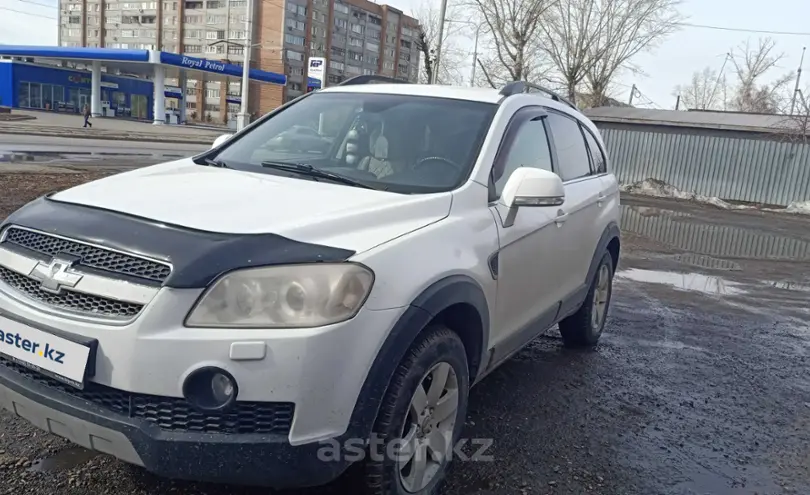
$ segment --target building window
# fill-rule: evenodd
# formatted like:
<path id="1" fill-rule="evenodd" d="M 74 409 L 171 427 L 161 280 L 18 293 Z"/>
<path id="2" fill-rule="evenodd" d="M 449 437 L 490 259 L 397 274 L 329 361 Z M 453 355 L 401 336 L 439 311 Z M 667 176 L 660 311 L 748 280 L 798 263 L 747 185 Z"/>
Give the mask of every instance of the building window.
<path id="1" fill-rule="evenodd" d="M 369 56 L 365 58 L 367 63 L 375 66 L 379 65 L 379 57 L 377 56 Z"/>
<path id="2" fill-rule="evenodd" d="M 226 6 L 225 2 L 224 1 L 214 0 L 208 0 L 206 3 L 206 8 L 211 9 L 225 8 Z"/>
<path id="3" fill-rule="evenodd" d="M 289 34 L 285 34 L 285 42 L 291 44 L 303 46 L 304 44 L 305 38 L 301 36 L 297 36 Z"/>
<path id="4" fill-rule="evenodd" d="M 288 2 L 287 5 L 287 12 L 296 15 L 306 17 L 307 13 L 306 7 L 301 5 L 292 4 Z"/>
<path id="5" fill-rule="evenodd" d="M 242 30 L 236 30 L 238 31 L 231 30 L 230 33 L 230 39 L 245 39 L 246 37 L 246 32 Z"/>
<path id="6" fill-rule="evenodd" d="M 305 24 L 304 22 L 293 19 L 288 18 L 287 20 L 286 18 L 286 27 L 302 31 L 305 30 Z"/>
<path id="7" fill-rule="evenodd" d="M 363 74 L 366 75 L 371 75 L 375 74 L 375 71 L 371 69 L 363 69 Z"/>
<path id="8" fill-rule="evenodd" d="M 362 69 L 359 67 L 354 66 L 350 65 L 346 65 L 346 72 L 352 74 L 356 74 L 358 75 L 362 73 Z"/>
<path id="9" fill-rule="evenodd" d="M 311 32 L 314 37 L 325 37 L 326 35 L 326 28 L 318 26 L 313 25 L 311 29 Z"/>
<path id="10" fill-rule="evenodd" d="M 327 75 L 327 81 L 331 84 L 337 84 L 341 82 L 343 78 L 338 75 L 331 74 Z"/>
<path id="11" fill-rule="evenodd" d="M 407 27 L 403 27 L 402 30 L 402 34 L 403 36 L 414 37 L 416 36 L 416 33 L 412 29 Z"/>
<path id="12" fill-rule="evenodd" d="M 155 24 L 156 22 L 156 16 L 142 16 L 141 19 L 141 24 Z"/>
<path id="13" fill-rule="evenodd" d="M 350 28 L 353 33 L 359 34 L 363 34 L 364 32 L 364 27 L 361 25 L 352 23 Z"/>
<path id="14" fill-rule="evenodd" d="M 216 31 L 210 31 L 206 32 L 206 39 L 211 40 L 224 40 L 225 38 L 225 31 L 223 30 L 218 30 Z"/>
<path id="15" fill-rule="evenodd" d="M 327 17 L 326 13 L 318 12 L 317 11 L 313 13 L 313 20 L 318 22 L 325 23 L 327 22 Z"/>
<path id="16" fill-rule="evenodd" d="M 393 70 L 394 68 L 394 63 L 390 61 L 385 61 L 383 64 L 383 68 L 386 70 Z"/>
<path id="17" fill-rule="evenodd" d="M 341 57 L 339 58 L 345 57 L 346 50 L 342 48 L 333 46 L 331 49 L 332 56 Z"/>
<path id="18" fill-rule="evenodd" d="M 219 112 L 220 110 L 220 105 L 218 104 L 205 104 L 205 110 L 208 112 Z"/>
<path id="19" fill-rule="evenodd" d="M 184 33 L 184 37 L 189 38 L 200 38 L 202 34 L 203 33 L 199 30 L 186 30 Z"/>
<path id="20" fill-rule="evenodd" d="M 411 49 L 412 42 L 404 40 L 400 40 L 400 46 L 407 49 Z"/>
<path id="21" fill-rule="evenodd" d="M 368 18 L 368 22 L 375 25 L 381 26 L 382 22 L 381 18 L 378 17 L 373 15 L 369 15 Z"/>
<path id="22" fill-rule="evenodd" d="M 247 5 L 247 0 L 230 0 L 229 5 L 232 7 L 246 7 Z"/>
<path id="23" fill-rule="evenodd" d="M 378 31 L 368 31 L 366 37 L 375 40 L 380 40 L 382 34 Z"/>
<path id="24" fill-rule="evenodd" d="M 349 38 L 349 46 L 356 47 L 362 47 L 364 43 L 363 44 L 363 40 L 355 38 Z"/>
<path id="25" fill-rule="evenodd" d="M 201 53 L 202 50 L 201 45 L 183 45 L 183 49 L 184 53 Z"/>
<path id="26" fill-rule="evenodd" d="M 353 60 L 362 62 L 363 58 L 363 55 L 359 53 L 353 51 L 349 51 L 349 57 L 352 61 Z"/>
<path id="27" fill-rule="evenodd" d="M 219 44 L 217 45 L 212 45 L 206 46 L 206 53 L 211 54 L 221 54 L 225 53 L 225 49 L 224 45 Z"/>
<path id="28" fill-rule="evenodd" d="M 395 55 L 395 49 L 391 48 L 386 48 L 385 52 L 385 56 L 388 57 L 393 58 Z"/>
<path id="29" fill-rule="evenodd" d="M 366 49 L 379 53 L 379 44 L 370 42 L 366 42 Z"/>
<path id="30" fill-rule="evenodd" d="M 337 17 L 334 21 L 335 26 L 342 29 L 346 29 L 348 25 L 348 21 L 344 19 L 337 19 Z"/>
<path id="31" fill-rule="evenodd" d="M 346 5 L 339 2 L 336 2 L 334 6 L 334 10 L 337 12 L 343 13 L 344 14 L 348 14 L 349 12 L 349 7 Z"/>
<path id="32" fill-rule="evenodd" d="M 286 55 L 288 60 L 303 61 L 304 59 L 304 54 L 302 53 L 291 50 L 286 50 Z"/>
<path id="33" fill-rule="evenodd" d="M 200 1 L 186 1 L 184 4 L 185 9 L 202 9 L 204 6 L 204 2 Z"/>
<path id="34" fill-rule="evenodd" d="M 225 23 L 226 19 L 226 16 L 222 15 L 208 15 L 206 18 L 206 22 L 209 24 L 221 24 Z"/>
<path id="35" fill-rule="evenodd" d="M 207 89 L 206 88 L 205 93 L 206 98 L 220 98 L 220 89 Z"/>
<path id="36" fill-rule="evenodd" d="M 243 55 L 244 53 L 244 47 L 240 46 L 229 46 L 228 49 L 228 54 L 233 55 Z"/>
<path id="37" fill-rule="evenodd" d="M 187 24 L 202 24 L 203 17 L 198 15 L 187 15 L 183 17 L 183 22 Z"/>
<path id="38" fill-rule="evenodd" d="M 69 16 L 68 19 L 68 24 L 81 24 L 81 16 Z"/>
<path id="39" fill-rule="evenodd" d="M 300 83 L 290 82 L 288 85 L 290 89 L 296 91 L 300 91 L 302 90 L 302 86 Z"/>

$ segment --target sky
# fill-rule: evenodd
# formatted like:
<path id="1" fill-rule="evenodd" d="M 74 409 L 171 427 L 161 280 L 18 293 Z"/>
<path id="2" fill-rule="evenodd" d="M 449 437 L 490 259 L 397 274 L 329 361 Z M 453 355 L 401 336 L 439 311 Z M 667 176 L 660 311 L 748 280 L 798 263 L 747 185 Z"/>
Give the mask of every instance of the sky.
<path id="1" fill-rule="evenodd" d="M 663 42 L 652 52 L 639 54 L 632 62 L 642 70 L 642 74 L 625 73 L 617 80 L 611 96 L 626 102 L 634 83 L 642 96 L 635 95 L 634 105 L 650 108 L 674 108 L 676 98 L 673 94 L 675 85 L 688 83 L 693 73 L 709 66 L 719 71 L 729 50 L 750 38 L 755 43 L 759 37 L 771 36 L 777 43 L 776 49 L 787 54 L 775 71 L 768 75 L 773 78 L 798 68 L 803 46 L 810 45 L 810 0 L 684 0 L 680 10 L 688 23 L 739 29 L 808 33 L 803 35 L 774 35 L 689 27 L 684 27 Z M 19 44 L 53 45 L 57 39 L 57 2 L 53 0 L 0 0 L 0 43 Z M 410 14 L 428 1 L 438 4 L 440 0 L 386 0 L 389 4 Z M 461 39 L 458 43 L 469 48 L 468 74 L 472 58 L 472 41 Z M 810 55 L 804 65 L 810 67 Z M 810 75 L 806 75 L 805 82 L 810 83 Z M 27 12 L 36 15 L 26 15 L 18 12 Z"/>

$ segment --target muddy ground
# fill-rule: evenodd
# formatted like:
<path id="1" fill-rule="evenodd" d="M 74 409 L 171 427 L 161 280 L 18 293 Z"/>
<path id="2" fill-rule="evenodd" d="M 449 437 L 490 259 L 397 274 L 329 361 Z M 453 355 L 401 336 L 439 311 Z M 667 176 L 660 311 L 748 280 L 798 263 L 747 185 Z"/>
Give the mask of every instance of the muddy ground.
<path id="1" fill-rule="evenodd" d="M 444 490 L 444 494 L 614 494 L 618 495 L 743 494 L 810 494 L 810 255 L 810 218 L 785 214 L 724 211 L 675 201 L 623 198 L 624 251 L 617 276 L 609 324 L 601 343 L 594 351 L 574 352 L 563 349 L 555 331 L 538 340 L 482 382 L 472 393 L 465 438 L 491 438 L 494 443 L 486 452 L 490 461 L 456 463 Z M 0 493 L 26 494 L 259 494 L 267 491 L 162 480 L 105 456 L 90 454 L 2 412 L 0 416 Z M 99 172 L 0 174 L 0 218 L 23 202 L 46 192 L 99 176 Z M 338 487 L 301 492 L 305 495 L 339 493 Z"/>

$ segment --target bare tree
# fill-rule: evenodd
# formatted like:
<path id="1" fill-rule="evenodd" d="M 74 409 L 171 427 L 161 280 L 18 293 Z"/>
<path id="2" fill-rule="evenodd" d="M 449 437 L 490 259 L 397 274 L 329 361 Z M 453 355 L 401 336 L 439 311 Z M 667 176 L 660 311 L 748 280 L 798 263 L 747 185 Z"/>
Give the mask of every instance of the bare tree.
<path id="1" fill-rule="evenodd" d="M 785 141 L 805 144 L 810 142 L 810 97 L 810 86 L 803 91 L 799 89 L 796 94 L 796 105 L 793 113 L 785 116 L 783 120 L 775 126 L 782 131 L 782 140 Z"/>
<path id="2" fill-rule="evenodd" d="M 434 5 L 426 1 L 412 13 L 413 17 L 419 21 L 420 29 L 416 43 L 420 56 L 420 63 L 419 82 L 426 83 L 433 81 L 433 74 L 435 70 L 436 54 L 436 49 L 438 45 L 439 19 L 439 9 Z M 458 34 L 463 25 L 459 25 L 455 23 L 446 23 L 444 33 L 437 84 L 463 84 L 463 78 L 461 68 L 464 64 L 465 51 L 454 41 L 453 37 Z M 448 8 L 446 14 L 447 19 L 462 19 L 462 8 L 457 4 L 448 3 Z"/>
<path id="3" fill-rule="evenodd" d="M 748 40 L 730 52 L 730 59 L 733 65 L 737 79 L 737 84 L 732 95 L 730 105 L 733 109 L 739 111 L 763 113 L 777 113 L 785 109 L 786 100 L 789 100 L 790 83 L 796 76 L 791 72 L 778 77 L 769 84 L 761 82 L 763 78 L 777 68 L 777 64 L 785 57 L 784 53 L 775 51 L 776 43 L 772 38 L 761 38 L 755 46 Z"/>
<path id="4" fill-rule="evenodd" d="M 491 87 L 498 87 L 509 81 L 520 80 L 537 82 L 545 73 L 542 55 L 541 30 L 543 15 L 554 0 L 471 0 L 479 12 L 486 28 L 485 37 L 482 46 L 490 49 L 478 59 L 482 79 Z"/>
<path id="5" fill-rule="evenodd" d="M 724 77 L 719 77 L 717 71 L 709 67 L 705 67 L 702 71 L 694 72 L 690 83 L 686 85 L 679 85 L 674 88 L 673 96 L 680 96 L 683 107 L 688 109 L 709 110 L 720 110 L 725 109 L 724 97 L 726 92 L 724 87 L 725 81 Z"/>
<path id="6" fill-rule="evenodd" d="M 577 88 L 586 76 L 595 61 L 592 57 L 594 48 L 601 30 L 606 20 L 600 17 L 598 2 L 593 0 L 566 0 L 552 3 L 540 24 L 542 29 L 544 50 L 555 69 L 560 85 L 564 87 L 568 97 L 572 102 L 577 103 Z"/>
<path id="7" fill-rule="evenodd" d="M 588 28 L 598 30 L 593 40 L 589 36 L 590 60 L 586 65 L 587 71 L 586 78 L 588 91 L 596 101 L 606 99 L 610 85 L 620 71 L 627 69 L 634 70 L 630 60 L 639 53 L 654 48 L 668 36 L 679 28 L 679 23 L 683 18 L 678 10 L 681 0 L 593 0 L 599 5 L 598 16 L 599 21 Z"/>

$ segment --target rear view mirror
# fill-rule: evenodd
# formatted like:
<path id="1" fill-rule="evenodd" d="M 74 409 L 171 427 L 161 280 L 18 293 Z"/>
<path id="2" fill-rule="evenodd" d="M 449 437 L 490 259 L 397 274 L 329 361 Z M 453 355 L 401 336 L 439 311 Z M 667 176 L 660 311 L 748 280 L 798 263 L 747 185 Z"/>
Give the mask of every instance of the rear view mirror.
<path id="1" fill-rule="evenodd" d="M 505 205 L 510 208 L 548 206 L 561 206 L 565 200 L 565 192 L 562 180 L 557 174 L 543 169 L 527 167 L 516 168 L 503 187 L 502 198 Z"/>
<path id="2" fill-rule="evenodd" d="M 232 134 L 223 134 L 216 138 L 213 143 L 212 148 L 216 148 L 222 145 L 223 144 L 232 137 Z"/>

